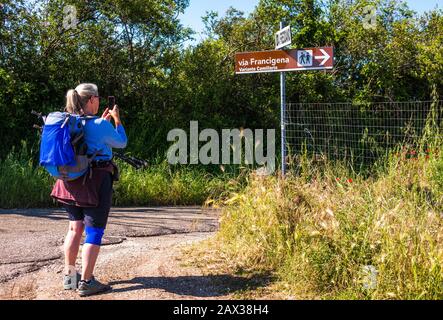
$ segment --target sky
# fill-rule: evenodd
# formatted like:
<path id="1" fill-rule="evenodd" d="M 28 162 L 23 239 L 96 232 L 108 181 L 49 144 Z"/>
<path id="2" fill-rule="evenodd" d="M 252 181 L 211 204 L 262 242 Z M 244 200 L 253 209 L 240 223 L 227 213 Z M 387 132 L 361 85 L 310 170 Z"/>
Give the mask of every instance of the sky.
<path id="1" fill-rule="evenodd" d="M 190 0 L 190 5 L 185 11 L 184 15 L 181 16 L 181 21 L 184 26 L 192 28 L 197 33 L 194 37 L 196 42 L 200 42 L 203 38 L 202 33 L 204 29 L 204 25 L 201 18 L 203 16 L 205 16 L 207 11 L 215 11 L 219 13 L 219 16 L 223 16 L 227 9 L 231 6 L 238 10 L 243 11 L 247 15 L 253 11 L 259 0 Z"/>
<path id="2" fill-rule="evenodd" d="M 204 27 L 201 17 L 205 15 L 206 11 L 214 11 L 218 12 L 220 16 L 223 16 L 227 9 L 231 6 L 243 12 L 247 15 L 254 10 L 255 6 L 258 4 L 259 0 L 190 0 L 190 4 L 183 15 L 181 15 L 181 21 L 184 26 L 191 28 L 198 33 L 194 34 L 195 41 L 190 43 L 195 44 L 201 41 L 204 37 L 203 33 Z M 406 0 L 410 8 L 420 13 L 433 9 L 437 6 L 441 9 L 443 9 L 443 0 Z"/>

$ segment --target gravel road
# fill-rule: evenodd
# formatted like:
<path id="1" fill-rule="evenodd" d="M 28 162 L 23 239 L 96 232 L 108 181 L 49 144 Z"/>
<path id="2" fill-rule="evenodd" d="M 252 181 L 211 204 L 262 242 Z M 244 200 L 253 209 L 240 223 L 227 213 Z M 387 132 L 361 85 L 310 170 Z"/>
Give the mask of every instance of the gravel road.
<path id="1" fill-rule="evenodd" d="M 203 209 L 199 207 L 158 207 L 154 208 L 112 208 L 104 242 L 95 271 L 96 277 L 101 281 L 110 283 L 114 289 L 110 292 L 85 299 L 229 299 L 231 294 L 225 283 L 236 282 L 236 277 L 228 275 L 206 276 L 196 267 L 186 266 L 182 262 L 181 248 L 213 236 L 218 226 L 218 211 Z M 66 213 L 61 209 L 0 209 L 0 299 L 82 299 L 74 291 L 64 291 L 61 282 L 63 267 L 62 245 L 68 224 Z"/>

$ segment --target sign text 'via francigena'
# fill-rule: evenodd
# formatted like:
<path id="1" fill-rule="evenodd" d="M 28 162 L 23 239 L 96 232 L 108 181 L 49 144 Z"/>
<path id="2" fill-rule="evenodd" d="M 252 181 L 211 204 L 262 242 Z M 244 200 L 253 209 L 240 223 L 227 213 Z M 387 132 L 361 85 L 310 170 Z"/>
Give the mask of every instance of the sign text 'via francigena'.
<path id="1" fill-rule="evenodd" d="M 316 48 L 312 48 L 285 50 L 278 50 L 251 52 L 236 53 L 235 58 L 235 70 L 236 74 L 260 73 L 271 72 L 296 71 L 311 70 L 319 70 L 332 69 L 334 57 L 333 52 L 333 47 L 320 47 Z"/>

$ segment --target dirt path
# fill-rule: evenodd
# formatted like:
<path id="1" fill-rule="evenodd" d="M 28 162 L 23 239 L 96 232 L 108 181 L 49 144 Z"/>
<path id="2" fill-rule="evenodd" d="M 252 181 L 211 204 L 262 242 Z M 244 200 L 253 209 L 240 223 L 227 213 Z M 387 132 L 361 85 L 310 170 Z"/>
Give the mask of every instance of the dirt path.
<path id="1" fill-rule="evenodd" d="M 196 207 L 176 207 L 174 208 L 116 208 L 111 211 L 105 243 L 100 254 L 95 273 L 98 279 L 111 284 L 113 291 L 87 299 L 230 299 L 232 294 L 225 284 L 237 279 L 228 275 L 206 276 L 196 267 L 185 266 L 181 260 L 181 248 L 212 236 L 218 225 L 218 212 L 209 211 Z M 48 209 L 30 210 L 0 210 L 1 227 L 0 232 L 0 299 L 82 299 L 75 292 L 62 290 L 62 280 L 63 260 L 61 248 L 67 227 L 67 220 L 63 210 Z M 243 281 L 239 278 L 240 286 Z"/>

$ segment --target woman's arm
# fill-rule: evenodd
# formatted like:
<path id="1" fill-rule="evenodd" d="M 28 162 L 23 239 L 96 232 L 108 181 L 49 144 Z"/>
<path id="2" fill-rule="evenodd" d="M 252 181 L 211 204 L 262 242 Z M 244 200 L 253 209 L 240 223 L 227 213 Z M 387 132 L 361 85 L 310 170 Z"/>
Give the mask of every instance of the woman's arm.
<path id="1" fill-rule="evenodd" d="M 122 149 L 126 147 L 127 143 L 127 139 L 125 131 L 121 123 L 119 112 L 119 109 L 117 105 L 115 105 L 112 110 L 109 110 L 108 113 L 114 119 L 115 125 L 115 130 L 112 126 L 108 121 L 103 121 L 110 125 L 107 128 L 108 133 L 105 136 L 105 143 L 111 146 L 109 147 Z M 112 129 L 112 133 L 109 129 L 110 126 Z"/>
<path id="2" fill-rule="evenodd" d="M 109 144 L 111 147 L 116 148 L 122 149 L 126 147 L 127 145 L 127 138 L 123 125 L 120 123 L 119 123 L 114 131 L 115 133 L 116 131 L 117 135 L 113 137 L 113 141 Z"/>

